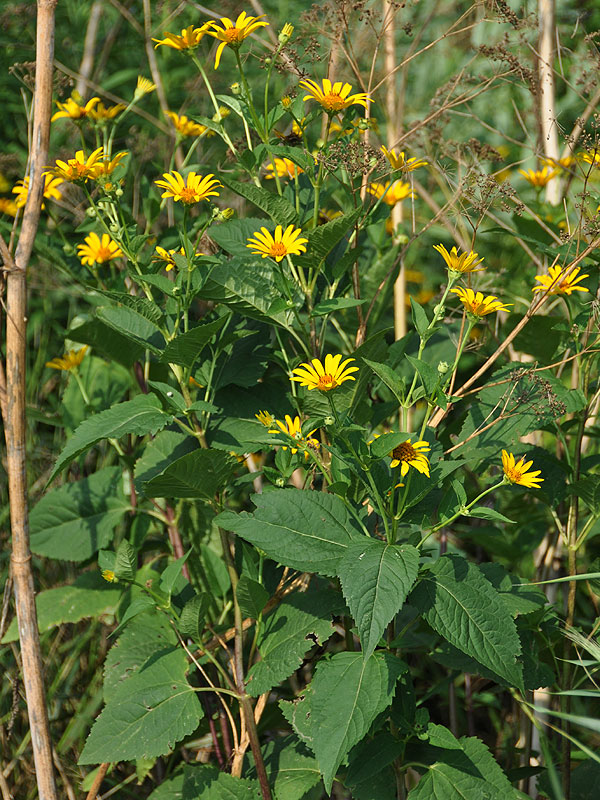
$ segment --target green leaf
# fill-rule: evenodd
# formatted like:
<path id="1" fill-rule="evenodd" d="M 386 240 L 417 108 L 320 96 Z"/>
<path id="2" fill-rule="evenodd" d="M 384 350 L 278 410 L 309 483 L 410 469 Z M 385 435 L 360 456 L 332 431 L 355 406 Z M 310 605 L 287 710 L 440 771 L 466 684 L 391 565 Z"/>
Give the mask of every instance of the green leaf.
<path id="1" fill-rule="evenodd" d="M 186 603 L 182 611 L 179 622 L 179 628 L 182 634 L 189 636 L 197 640 L 201 638 L 203 624 L 211 603 L 211 598 L 208 593 L 203 592 L 196 595 Z"/>
<path id="2" fill-rule="evenodd" d="M 204 348 L 221 329 L 228 319 L 228 314 L 213 321 L 202 324 L 176 337 L 168 343 L 162 355 L 161 360 L 166 363 L 172 363 L 191 368 Z"/>
<path id="3" fill-rule="evenodd" d="M 103 580 L 99 572 L 85 572 L 77 577 L 74 583 L 40 592 L 35 597 L 39 631 L 44 632 L 60 624 L 67 622 L 76 622 L 88 617 L 98 617 L 102 615 L 114 615 L 122 594 L 122 589 Z M 16 617 L 14 617 L 2 640 L 3 644 L 19 640 L 19 636 Z"/>
<path id="4" fill-rule="evenodd" d="M 431 396 L 435 392 L 440 380 L 440 375 L 437 370 L 433 367 L 429 363 L 406 354 L 405 357 L 417 372 L 420 378 L 425 391 L 426 396 Z"/>
<path id="5" fill-rule="evenodd" d="M 161 591 L 165 593 L 170 598 L 176 583 L 181 576 L 181 570 L 183 565 L 187 560 L 192 551 L 190 548 L 187 553 L 170 564 L 167 567 L 161 574 L 160 587 Z"/>
<path id="6" fill-rule="evenodd" d="M 360 207 L 351 212 L 303 233 L 308 239 L 306 254 L 296 259 L 300 265 L 312 265 L 325 259 L 328 255 L 354 225 L 363 212 L 364 208 Z"/>
<path id="7" fill-rule="evenodd" d="M 538 611 L 546 605 L 547 598 L 543 591 L 537 586 L 524 582 L 518 577 L 507 572 L 502 565 L 495 563 L 483 563 L 478 565 L 479 569 L 498 592 L 510 612 L 514 616 L 532 613 Z"/>
<path id="8" fill-rule="evenodd" d="M 338 595 L 330 590 L 308 592 L 304 594 L 296 593 L 287 597 L 266 618 L 257 645 L 262 659 L 251 667 L 246 680 L 247 690 L 251 696 L 258 696 L 273 688 L 299 668 L 306 652 L 315 644 L 322 644 L 333 634 L 332 615 L 343 608 Z"/>
<path id="9" fill-rule="evenodd" d="M 268 214 L 275 223 L 285 227 L 293 223 L 297 225 L 298 217 L 293 205 L 286 200 L 274 194 L 267 190 L 249 183 L 243 183 L 220 175 L 222 183 L 237 194 L 243 197 Z"/>
<path id="10" fill-rule="evenodd" d="M 143 494 L 143 488 L 144 484 L 163 471 L 172 463 L 182 456 L 198 449 L 198 443 L 195 438 L 180 431 L 165 430 L 158 433 L 152 440 L 148 442 L 141 457 L 136 461 L 134 474 L 136 492 Z"/>
<path id="11" fill-rule="evenodd" d="M 274 796 L 280 800 L 301 800 L 308 791 L 318 784 L 321 778 L 318 763 L 307 748 L 293 736 L 279 737 L 273 741 L 268 741 L 262 748 L 263 759 L 269 782 L 274 791 Z M 253 767 L 248 773 L 249 777 L 254 778 L 256 773 Z"/>
<path id="12" fill-rule="evenodd" d="M 244 616 L 254 619 L 258 619 L 269 598 L 269 593 L 261 584 L 245 575 L 241 575 L 236 588 L 236 597 Z"/>
<path id="13" fill-rule="evenodd" d="M 346 778 L 345 784 L 353 789 L 353 797 L 355 787 L 377 780 L 379 774 L 397 758 L 401 756 L 403 751 L 402 742 L 391 736 L 388 731 L 377 733 L 372 739 L 368 738 L 359 743 L 352 751 L 349 758 L 349 766 Z M 395 799 L 395 784 L 392 792 Z"/>
<path id="14" fill-rule="evenodd" d="M 114 301 L 120 305 L 132 309 L 138 314 L 144 317 L 158 327 L 163 322 L 163 315 L 157 304 L 145 297 L 140 297 L 123 292 L 109 291 L 103 291 L 99 290 L 100 294 Z"/>
<path id="15" fill-rule="evenodd" d="M 412 438 L 410 433 L 400 432 L 390 432 L 381 435 L 374 439 L 370 447 L 370 451 L 372 456 L 378 459 L 389 456 L 396 447 L 410 438 Z"/>
<path id="16" fill-rule="evenodd" d="M 232 475 L 236 462 L 229 454 L 223 451 L 211 449 L 197 449 L 177 459 L 160 473 L 144 484 L 144 493 L 150 497 L 163 497 L 186 498 L 201 497 L 212 498 L 216 492 L 224 488 Z"/>
<path id="17" fill-rule="evenodd" d="M 457 555 L 443 555 L 431 566 L 425 569 L 410 597 L 410 601 L 424 617 L 434 630 L 458 649 L 492 670 L 513 686 L 523 689 L 523 680 L 520 665 L 515 661 L 522 650 L 515 624 L 506 606 L 496 591 L 474 564 Z"/>
<path id="18" fill-rule="evenodd" d="M 48 484 L 75 458 L 103 439 L 110 438 L 118 438 L 126 434 L 144 435 L 156 433 L 172 421 L 173 417 L 160 409 L 160 400 L 153 395 L 138 395 L 133 400 L 118 404 L 85 420 L 77 429 L 68 441 L 60 455 L 49 479 Z"/>
<path id="19" fill-rule="evenodd" d="M 128 541 L 125 538 L 119 545 L 116 554 L 114 568 L 114 573 L 117 578 L 131 582 L 135 579 L 137 567 L 137 553 Z"/>
<path id="20" fill-rule="evenodd" d="M 413 323 L 420 337 L 423 338 L 423 337 L 427 331 L 429 325 L 429 321 L 425 311 L 421 305 L 411 297 L 410 299 Z"/>
<path id="21" fill-rule="evenodd" d="M 462 746 L 458 739 L 445 726 L 429 722 L 427 732 L 429 744 L 438 748 L 454 750 L 461 750 Z"/>
<path id="22" fill-rule="evenodd" d="M 406 390 L 405 380 L 396 374 L 394 370 L 386 364 L 379 363 L 363 358 L 363 360 L 372 370 L 377 376 L 392 392 L 400 404 L 403 402 Z"/>
<path id="23" fill-rule="evenodd" d="M 89 345 L 94 348 L 94 352 L 102 355 L 110 360 L 115 361 L 129 368 L 138 360 L 143 359 L 145 350 L 141 345 L 133 341 L 97 318 L 94 318 L 72 328 L 67 333 L 67 338 L 75 342 Z"/>
<path id="24" fill-rule="evenodd" d="M 203 715 L 198 698 L 186 680 L 187 662 L 185 652 L 177 647 L 154 653 L 138 671 L 117 686 L 111 698 L 93 726 L 78 763 L 83 764 L 122 761 L 165 755 L 171 751 L 175 744 L 194 731 Z"/>
<path id="25" fill-rule="evenodd" d="M 338 297 L 319 302 L 314 307 L 312 311 L 312 316 L 318 316 L 330 314 L 341 309 L 352 308 L 363 304 L 367 300 L 363 299 L 359 299 Z"/>
<path id="26" fill-rule="evenodd" d="M 389 654 L 374 654 L 365 660 L 361 653 L 341 652 L 328 659 L 318 663 L 312 685 L 312 726 L 313 740 L 312 745 L 322 773 L 326 791 L 329 795 L 338 768 L 352 747 L 364 738 L 375 718 L 391 704 L 395 692 L 397 679 L 406 668 L 402 661 Z"/>
<path id="27" fill-rule="evenodd" d="M 511 524 L 516 524 L 515 521 L 510 519 L 494 509 L 481 506 L 480 506 L 469 509 L 468 515 L 474 517 L 494 521 L 498 521 Z"/>
<path id="28" fill-rule="evenodd" d="M 363 542 L 354 542 L 349 545 L 338 567 L 338 571 L 345 599 L 357 624 L 364 657 L 368 658 L 374 651 L 386 627 L 402 606 L 417 576 L 419 564 L 419 552 L 412 545 L 389 545 L 381 541 L 364 538 Z"/>
<path id="29" fill-rule="evenodd" d="M 89 559 L 98 549 L 106 547 L 110 544 L 114 530 L 130 507 L 123 493 L 123 475 L 120 467 L 107 467 L 77 482 L 66 484 L 45 494 L 31 510 L 30 517 L 31 550 L 37 554 L 56 559 L 77 562 Z"/>
<path id="30" fill-rule="evenodd" d="M 221 555 L 219 555 L 206 544 L 200 544 L 199 548 L 201 556 L 201 567 L 203 571 L 203 577 L 206 582 L 206 587 L 212 595 L 216 595 L 224 598 L 231 588 L 231 582 L 227 568 Z"/>
<path id="31" fill-rule="evenodd" d="M 592 513 L 596 516 L 600 515 L 600 475 L 590 474 L 582 479 L 574 482 L 570 485 L 569 490 L 574 494 L 582 499 L 588 507 Z"/>
<path id="32" fill-rule="evenodd" d="M 216 523 L 226 529 L 232 531 L 266 552 L 270 558 L 294 569 L 330 576 L 335 575 L 340 560 L 351 541 L 359 536 L 351 526 L 347 508 L 337 496 L 294 489 L 287 489 L 252 496 L 257 509 L 252 513 L 244 512 L 237 514 L 226 511 L 216 517 Z"/>
<path id="33" fill-rule="evenodd" d="M 129 307 L 103 306 L 95 310 L 98 319 L 128 339 L 156 354 L 160 354 L 165 346 L 165 340 L 157 325 Z"/>

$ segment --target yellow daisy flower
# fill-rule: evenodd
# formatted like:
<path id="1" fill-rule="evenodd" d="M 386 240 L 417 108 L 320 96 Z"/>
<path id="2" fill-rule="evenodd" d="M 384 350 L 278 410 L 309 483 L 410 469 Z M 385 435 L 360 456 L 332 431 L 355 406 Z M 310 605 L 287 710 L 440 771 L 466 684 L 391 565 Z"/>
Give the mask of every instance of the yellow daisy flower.
<path id="1" fill-rule="evenodd" d="M 104 122 L 113 119 L 127 107 L 122 104 L 117 104 L 106 108 L 103 103 L 99 102 L 95 107 L 88 112 L 88 116 L 98 122 Z"/>
<path id="2" fill-rule="evenodd" d="M 61 118 L 68 118 L 74 120 L 79 120 L 89 115 L 97 103 L 100 103 L 100 97 L 92 97 L 84 106 L 71 97 L 64 103 L 58 102 L 56 103 L 59 109 L 51 118 L 51 122 Z"/>
<path id="3" fill-rule="evenodd" d="M 596 151 L 590 153 L 581 153 L 581 159 L 591 165 L 596 167 L 600 166 L 600 152 Z"/>
<path id="4" fill-rule="evenodd" d="M 266 166 L 267 173 L 265 176 L 266 179 L 273 179 L 276 173 L 278 177 L 293 178 L 305 171 L 294 163 L 294 162 L 287 158 L 281 158 L 275 157 L 273 160 L 275 164 L 271 163 Z"/>
<path id="5" fill-rule="evenodd" d="M 538 477 L 541 473 L 540 469 L 527 474 L 533 463 L 532 461 L 525 462 L 525 457 L 522 457 L 517 463 L 513 454 L 502 449 L 502 464 L 505 477 L 508 482 L 524 486 L 531 489 L 540 488 L 539 485 L 545 479 Z"/>
<path id="6" fill-rule="evenodd" d="M 138 76 L 137 81 L 136 88 L 134 92 L 134 100 L 138 100 L 146 94 L 153 92 L 156 88 L 156 85 L 149 79 L 142 76 Z"/>
<path id="7" fill-rule="evenodd" d="M 279 430 L 275 429 L 268 430 L 272 434 L 278 434 L 282 432 L 299 442 L 299 447 L 291 447 L 291 453 L 295 454 L 300 448 L 304 453 L 306 459 L 309 455 L 307 446 L 315 449 L 319 447 L 319 442 L 315 439 L 311 438 L 316 429 L 311 430 L 304 438 L 302 433 L 300 416 L 296 416 L 293 420 L 289 415 L 285 415 L 285 422 L 275 419 L 274 423 L 278 426 Z M 282 450 L 288 450 L 287 446 L 282 446 Z"/>
<path id="8" fill-rule="evenodd" d="M 393 169 L 400 169 L 406 172 L 410 172 L 420 167 L 425 166 L 429 163 L 425 160 L 414 157 L 406 159 L 404 151 L 397 154 L 394 149 L 388 150 L 385 146 L 381 146 L 381 150 L 387 159 Z"/>
<path id="9" fill-rule="evenodd" d="M 214 190 L 218 187 L 222 188 L 222 183 L 211 174 L 203 177 L 198 175 L 193 171 L 188 174 L 186 179 L 177 171 L 163 174 L 164 180 L 157 180 L 153 183 L 165 190 L 161 196 L 163 198 L 173 198 L 174 202 L 181 201 L 185 204 L 191 204 L 199 202 L 212 196 L 219 196 L 219 192 Z"/>
<path id="10" fill-rule="evenodd" d="M 183 246 L 179 250 L 175 249 L 167 250 L 159 246 L 156 246 L 155 251 L 156 255 L 152 259 L 153 262 L 162 261 L 166 264 L 166 271 L 169 271 L 176 266 L 174 255 L 178 254 L 185 257 L 185 250 Z M 202 253 L 198 253 L 195 255 L 203 255 Z"/>
<path id="11" fill-rule="evenodd" d="M 352 90 L 351 84 L 339 82 L 333 83 L 328 79 L 322 79 L 322 86 L 320 87 L 317 82 L 310 79 L 306 79 L 299 82 L 300 86 L 310 93 L 303 98 L 304 101 L 311 99 L 315 99 L 328 114 L 336 114 L 352 105 L 357 104 L 367 107 L 367 100 L 371 99 L 368 94 L 364 93 L 349 94 Z"/>
<path id="12" fill-rule="evenodd" d="M 43 198 L 59 200 L 62 198 L 62 192 L 57 188 L 63 184 L 61 178 L 53 177 L 50 172 L 44 172 L 44 185 Z M 20 208 L 24 207 L 27 201 L 30 180 L 28 175 L 24 180 L 18 181 L 12 191 L 16 196 L 16 206 Z M 41 208 L 46 208 L 43 202 Z"/>
<path id="13" fill-rule="evenodd" d="M 254 415 L 258 420 L 260 422 L 266 427 L 270 428 L 275 422 L 275 418 L 267 411 L 260 411 Z"/>
<path id="14" fill-rule="evenodd" d="M 465 273 L 481 271 L 485 268 L 479 266 L 484 259 L 479 257 L 473 250 L 459 254 L 455 245 L 449 253 L 443 244 L 433 246 L 435 250 L 441 254 L 449 270 L 458 273 Z"/>
<path id="15" fill-rule="evenodd" d="M 44 365 L 50 368 L 66 371 L 69 371 L 80 366 L 87 351 L 89 349 L 87 345 L 85 345 L 77 351 L 71 350 L 62 357 L 56 357 Z"/>
<path id="16" fill-rule="evenodd" d="M 96 176 L 97 170 L 102 167 L 100 163 L 104 156 L 103 148 L 100 147 L 95 150 L 86 158 L 83 150 L 76 151 L 75 157 L 66 161 L 58 160 L 56 162 L 55 167 L 51 168 L 50 173 L 65 180 L 70 182 L 85 181 Z"/>
<path id="17" fill-rule="evenodd" d="M 95 171 L 95 174 L 91 176 L 94 180 L 100 180 L 105 179 L 112 175 L 112 174 L 121 161 L 128 153 L 126 150 L 115 155 L 113 159 L 104 158 L 98 165 Z"/>
<path id="18" fill-rule="evenodd" d="M 194 122 L 184 115 L 179 115 L 171 111 L 167 111 L 166 114 L 171 120 L 177 132 L 183 137 L 200 136 L 208 130 L 204 125 Z"/>
<path id="19" fill-rule="evenodd" d="M 101 239 L 96 233 L 92 232 L 85 239 L 85 244 L 79 244 L 76 250 L 82 264 L 91 266 L 108 262 L 113 259 L 124 255 L 117 243 L 112 240 L 108 234 L 104 233 Z"/>
<path id="20" fill-rule="evenodd" d="M 355 358 L 349 358 L 343 361 L 341 354 L 334 355 L 328 354 L 325 358 L 324 365 L 319 359 L 315 358 L 310 362 L 301 364 L 293 370 L 291 380 L 299 382 L 301 386 L 306 386 L 308 390 L 317 389 L 324 391 L 329 391 L 337 387 L 346 380 L 356 380 L 352 373 L 358 371 L 358 366 L 347 366 Z"/>
<path id="21" fill-rule="evenodd" d="M 541 170 L 517 170 L 534 188 L 544 188 L 559 172 L 546 166 Z"/>
<path id="22" fill-rule="evenodd" d="M 579 275 L 580 268 L 575 268 L 565 277 L 560 278 L 563 274 L 563 269 L 559 266 L 549 266 L 549 275 L 535 276 L 535 280 L 539 281 L 540 286 L 536 286 L 531 290 L 534 292 L 542 292 L 550 288 L 549 294 L 562 294 L 571 295 L 574 291 L 589 292 L 588 288 L 576 284 L 588 277 L 590 274 Z"/>
<path id="23" fill-rule="evenodd" d="M 451 292 L 457 294 L 468 313 L 472 314 L 473 316 L 480 317 L 502 310 L 508 311 L 511 304 L 505 305 L 496 296 L 485 296 L 480 292 L 475 293 L 471 288 L 454 288 Z"/>
<path id="24" fill-rule="evenodd" d="M 305 244 L 309 240 L 305 238 L 299 238 L 302 232 L 301 229 L 294 229 L 294 225 L 290 224 L 284 231 L 281 225 L 276 226 L 274 237 L 264 226 L 253 234 L 255 238 L 249 237 L 246 247 L 252 250 L 256 254 L 261 254 L 262 258 L 273 257 L 278 263 L 287 255 L 299 255 L 307 250 Z"/>
<path id="25" fill-rule="evenodd" d="M 191 25 L 181 31 L 181 35 L 179 35 L 167 32 L 163 32 L 164 40 L 152 39 L 152 41 L 156 42 L 155 49 L 162 45 L 180 51 L 193 49 L 197 47 L 204 36 L 214 23 L 208 22 L 197 28 Z"/>
<path id="26" fill-rule="evenodd" d="M 343 211 L 323 208 L 319 210 L 318 224 L 321 225 L 343 216 Z"/>
<path id="27" fill-rule="evenodd" d="M 11 198 L 6 198 L 2 197 L 0 200 L 0 213 L 2 213 L 15 217 L 17 213 L 18 207 L 17 203 Z"/>
<path id="28" fill-rule="evenodd" d="M 375 182 L 371 184 L 367 187 L 367 191 L 372 195 L 378 199 L 382 198 L 383 202 L 390 206 L 395 205 L 408 197 L 412 198 L 416 196 L 412 190 L 409 183 L 401 181 L 394 181 L 396 182 L 383 184 Z"/>
<path id="29" fill-rule="evenodd" d="M 572 155 L 569 155 L 562 158 L 555 159 L 548 157 L 544 157 L 540 159 L 541 163 L 546 166 L 556 170 L 568 170 L 577 163 L 576 157 Z"/>
<path id="30" fill-rule="evenodd" d="M 117 583 L 118 581 L 115 575 L 114 571 L 108 569 L 104 569 L 101 571 L 101 575 L 104 580 L 111 583 Z"/>
<path id="31" fill-rule="evenodd" d="M 255 17 L 246 15 L 246 12 L 241 12 L 235 22 L 226 17 L 220 18 L 221 28 L 217 23 L 213 23 L 207 33 L 217 39 L 221 42 L 218 47 L 216 53 L 214 69 L 218 68 L 223 50 L 228 45 L 238 50 L 243 41 L 256 30 L 261 27 L 270 24 L 262 19 L 263 15 Z"/>
<path id="32" fill-rule="evenodd" d="M 427 441 L 418 441 L 412 444 L 410 438 L 395 447 L 388 456 L 392 459 L 390 466 L 394 468 L 400 465 L 401 477 L 404 478 L 411 467 L 430 478 L 430 469 L 429 460 L 425 453 L 430 451 L 430 447 Z"/>

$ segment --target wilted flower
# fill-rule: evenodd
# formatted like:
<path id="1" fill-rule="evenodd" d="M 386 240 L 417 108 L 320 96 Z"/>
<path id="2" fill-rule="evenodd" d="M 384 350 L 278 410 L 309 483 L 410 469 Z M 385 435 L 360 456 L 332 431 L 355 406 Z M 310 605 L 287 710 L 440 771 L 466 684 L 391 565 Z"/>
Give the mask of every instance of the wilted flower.
<path id="1" fill-rule="evenodd" d="M 375 182 L 371 184 L 367 187 L 367 191 L 376 198 L 380 199 L 389 206 L 393 206 L 400 202 L 408 197 L 416 197 L 408 182 L 396 181 L 390 184 L 389 182 L 384 184 Z"/>
<path id="2" fill-rule="evenodd" d="M 274 237 L 264 226 L 252 235 L 256 238 L 248 238 L 247 248 L 251 249 L 254 253 L 259 254 L 264 258 L 271 257 L 280 262 L 286 255 L 299 255 L 307 250 L 305 244 L 309 239 L 304 238 L 299 238 L 302 231 L 301 229 L 295 229 L 292 223 L 284 231 L 281 225 L 276 226 Z"/>
<path id="3" fill-rule="evenodd" d="M 134 100 L 138 100 L 146 94 L 153 92 L 156 88 L 156 85 L 149 79 L 142 76 L 138 76 L 137 81 L 136 88 L 134 94 Z"/>
<path id="4" fill-rule="evenodd" d="M 275 418 L 267 411 L 260 411 L 254 415 L 258 420 L 260 422 L 266 427 L 270 427 L 275 423 Z"/>
<path id="5" fill-rule="evenodd" d="M 322 391 L 329 391 L 337 387 L 346 380 L 356 380 L 352 373 L 358 371 L 358 366 L 347 366 L 355 358 L 349 358 L 343 361 L 341 354 L 334 355 L 328 354 L 325 358 L 324 365 L 319 359 L 315 358 L 310 362 L 301 364 L 293 370 L 292 380 L 297 382 L 311 390 L 316 388 Z"/>
<path id="6" fill-rule="evenodd" d="M 226 17 L 221 18 L 220 22 L 223 27 L 219 27 L 217 23 L 213 23 L 207 33 L 217 39 L 221 42 L 218 47 L 216 53 L 214 69 L 218 68 L 223 50 L 228 45 L 238 50 L 243 41 L 251 34 L 260 27 L 270 24 L 262 19 L 263 15 L 255 17 L 246 15 L 246 12 L 241 12 L 235 22 Z"/>
<path id="7" fill-rule="evenodd" d="M 104 569 L 101 571 L 101 575 L 104 580 L 111 583 L 117 583 L 118 581 L 115 575 L 114 571 L 108 569 Z"/>
<path id="8" fill-rule="evenodd" d="M 103 264 L 115 258 L 123 256 L 123 253 L 117 243 L 112 240 L 108 234 L 104 233 L 101 239 L 94 231 L 85 238 L 85 244 L 78 245 L 77 250 L 78 257 L 83 265 Z"/>
<path id="9" fill-rule="evenodd" d="M 279 32 L 278 40 L 281 45 L 286 45 L 292 35 L 294 30 L 294 26 L 289 23 L 285 23 L 280 33 Z"/>
<path id="10" fill-rule="evenodd" d="M 351 84 L 340 82 L 333 83 L 328 79 L 323 79 L 321 88 L 316 81 L 309 79 L 299 81 L 300 86 L 310 93 L 303 98 L 305 100 L 314 99 L 318 102 L 326 112 L 333 115 L 352 105 L 357 104 L 367 107 L 367 100 L 371 99 L 368 94 L 364 93 L 349 94 L 352 90 Z"/>
<path id="11" fill-rule="evenodd" d="M 449 270 L 458 273 L 465 273 L 477 271 L 481 271 L 485 268 L 479 266 L 484 259 L 478 257 L 478 254 L 473 251 L 464 252 L 459 255 L 457 248 L 454 245 L 449 253 L 443 244 L 433 246 L 442 256 Z"/>
<path id="12" fill-rule="evenodd" d="M 527 474 L 533 463 L 532 461 L 525 462 L 525 457 L 522 457 L 519 461 L 515 463 L 515 458 L 513 454 L 502 449 L 502 462 L 505 478 L 508 482 L 524 486 L 532 489 L 539 488 L 539 484 L 545 479 L 538 477 L 541 473 L 540 469 Z"/>
<path id="13" fill-rule="evenodd" d="M 215 191 L 215 188 L 223 186 L 220 181 L 214 178 L 213 173 L 203 177 L 198 175 L 194 172 L 190 172 L 185 180 L 179 172 L 174 171 L 163 175 L 164 180 L 156 180 L 155 184 L 161 188 L 166 189 L 160 197 L 167 198 L 173 198 L 174 202 L 181 201 L 185 204 L 192 204 L 208 198 L 212 196 L 219 196 L 219 192 Z"/>
<path id="14" fill-rule="evenodd" d="M 579 281 L 589 277 L 589 274 L 579 275 L 580 268 L 575 268 L 566 276 L 562 277 L 565 271 L 559 266 L 549 266 L 549 275 L 535 276 L 535 279 L 542 285 L 533 287 L 532 292 L 543 292 L 549 289 L 548 294 L 560 294 L 571 295 L 574 291 L 587 292 L 590 290 L 585 287 L 578 285 Z"/>
<path id="15" fill-rule="evenodd" d="M 425 160 L 414 157 L 407 159 L 403 150 L 397 155 L 394 149 L 388 150 L 385 146 L 381 146 L 381 150 L 389 162 L 393 169 L 401 169 L 406 172 L 410 172 L 429 163 Z"/>
<path id="16" fill-rule="evenodd" d="M 43 198 L 59 200 L 62 198 L 62 192 L 58 189 L 62 184 L 62 179 L 53 176 L 50 172 L 43 173 L 44 179 L 44 185 Z M 12 191 L 16 196 L 16 205 L 20 208 L 25 206 L 28 196 L 30 179 L 27 175 L 24 180 L 18 181 Z M 42 210 L 46 205 L 42 203 Z"/>
<path id="17" fill-rule="evenodd" d="M 89 349 L 87 345 L 85 345 L 77 351 L 71 350 L 62 357 L 57 357 L 46 363 L 45 366 L 55 369 L 66 371 L 72 370 L 80 366 L 87 351 Z"/>
<path id="18" fill-rule="evenodd" d="M 100 97 L 92 97 L 84 106 L 71 97 L 65 103 L 57 102 L 57 105 L 60 110 L 55 113 L 51 118 L 51 122 L 61 118 L 68 118 L 74 120 L 79 120 L 89 115 L 91 116 L 91 112 L 96 104 L 100 102 Z"/>
<path id="19" fill-rule="evenodd" d="M 511 304 L 505 305 L 496 296 L 485 296 L 480 292 L 475 293 L 471 288 L 455 288 L 450 291 L 457 294 L 464 306 L 467 312 L 476 317 L 480 317 L 502 310 L 508 311 Z"/>

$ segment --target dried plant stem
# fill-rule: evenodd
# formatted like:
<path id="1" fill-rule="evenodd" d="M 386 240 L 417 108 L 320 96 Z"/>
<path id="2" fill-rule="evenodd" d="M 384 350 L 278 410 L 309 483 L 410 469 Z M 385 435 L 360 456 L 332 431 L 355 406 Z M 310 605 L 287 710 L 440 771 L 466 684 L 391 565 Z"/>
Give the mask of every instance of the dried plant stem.
<path id="1" fill-rule="evenodd" d="M 110 765 L 109 763 L 102 763 L 99 767 L 96 776 L 92 785 L 87 795 L 86 796 L 86 800 L 96 800 L 102 783 Z"/>
<path id="2" fill-rule="evenodd" d="M 97 37 L 100 19 L 102 14 L 103 4 L 101 0 L 94 0 L 90 12 L 84 43 L 84 51 L 79 70 L 79 76 L 76 86 L 76 90 L 83 98 L 87 90 L 87 82 L 92 74 L 94 62 L 94 53 Z"/>
<path id="3" fill-rule="evenodd" d="M 29 172 L 30 186 L 14 260 L 3 241 L 0 250 L 7 274 L 6 385 L 5 430 L 12 538 L 12 552 L 11 563 L 22 660 L 23 678 L 28 710 L 39 800 L 57 800 L 50 735 L 43 678 L 43 667 L 40 647 L 29 541 L 27 497 L 25 408 L 26 402 L 26 269 L 31 255 L 39 221 L 44 181 L 42 173 L 47 164 L 52 94 L 52 70 L 54 43 L 54 15 L 56 0 L 37 0 L 36 69 L 32 139 L 30 145 Z"/>
<path id="4" fill-rule="evenodd" d="M 554 63 L 556 32 L 555 25 L 555 7 L 554 0 L 538 0 L 539 34 L 539 46 L 538 69 L 540 89 L 538 95 L 539 105 L 538 109 L 543 151 L 545 156 L 556 161 L 560 159 L 555 108 L 555 88 L 553 64 Z M 560 202 L 560 184 L 558 178 L 554 178 L 546 185 L 546 200 L 554 206 Z"/>

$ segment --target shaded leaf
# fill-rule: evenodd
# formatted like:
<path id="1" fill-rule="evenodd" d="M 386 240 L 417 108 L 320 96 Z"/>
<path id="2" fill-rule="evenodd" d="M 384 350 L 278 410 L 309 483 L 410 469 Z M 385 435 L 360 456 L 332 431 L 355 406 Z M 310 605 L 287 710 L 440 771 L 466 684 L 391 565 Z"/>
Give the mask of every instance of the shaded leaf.
<path id="1" fill-rule="evenodd" d="M 151 497 L 168 497 L 185 498 L 202 497 L 211 498 L 218 491 L 224 488 L 233 473 L 236 462 L 229 454 L 219 450 L 207 449 L 197 449 L 179 458 L 170 464 L 160 473 L 144 484 L 144 493 Z"/>

